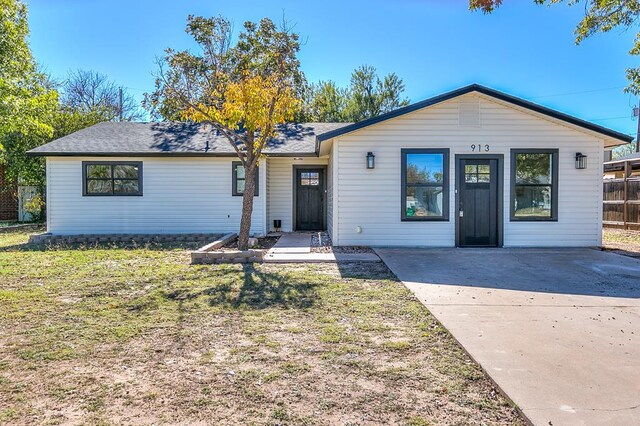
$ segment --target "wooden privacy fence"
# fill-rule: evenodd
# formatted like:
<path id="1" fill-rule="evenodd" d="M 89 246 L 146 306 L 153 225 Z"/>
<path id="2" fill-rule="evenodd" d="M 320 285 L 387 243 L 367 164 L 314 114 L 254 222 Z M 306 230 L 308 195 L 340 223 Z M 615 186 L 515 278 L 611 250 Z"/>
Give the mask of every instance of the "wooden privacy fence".
<path id="1" fill-rule="evenodd" d="M 606 163 L 604 166 L 603 197 L 603 225 L 611 227 L 617 227 L 627 229 L 636 229 L 640 230 L 640 158 Z"/>

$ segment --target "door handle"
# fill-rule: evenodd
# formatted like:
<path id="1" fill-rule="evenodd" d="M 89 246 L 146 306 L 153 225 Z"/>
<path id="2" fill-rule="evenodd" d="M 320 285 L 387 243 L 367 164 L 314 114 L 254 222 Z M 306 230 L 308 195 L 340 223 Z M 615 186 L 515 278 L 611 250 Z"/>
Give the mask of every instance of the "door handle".
<path id="1" fill-rule="evenodd" d="M 462 210 L 459 211 L 459 216 L 460 218 L 464 217 L 464 211 Z"/>

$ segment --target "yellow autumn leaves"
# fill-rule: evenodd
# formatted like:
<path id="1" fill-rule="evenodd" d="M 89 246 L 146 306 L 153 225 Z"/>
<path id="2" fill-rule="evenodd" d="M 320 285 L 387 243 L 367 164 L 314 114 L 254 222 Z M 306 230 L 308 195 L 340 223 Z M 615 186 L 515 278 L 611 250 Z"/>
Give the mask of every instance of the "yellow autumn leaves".
<path id="1" fill-rule="evenodd" d="M 273 77 L 251 76 L 246 76 L 238 82 L 229 82 L 217 90 L 213 97 L 221 100 L 220 105 L 207 105 L 200 103 L 185 110 L 183 114 L 184 118 L 198 122 L 207 121 L 214 121 L 228 128 L 236 130 L 241 126 L 244 130 L 258 133 L 262 136 L 271 137 L 277 125 L 292 120 L 299 102 L 292 88 Z"/>

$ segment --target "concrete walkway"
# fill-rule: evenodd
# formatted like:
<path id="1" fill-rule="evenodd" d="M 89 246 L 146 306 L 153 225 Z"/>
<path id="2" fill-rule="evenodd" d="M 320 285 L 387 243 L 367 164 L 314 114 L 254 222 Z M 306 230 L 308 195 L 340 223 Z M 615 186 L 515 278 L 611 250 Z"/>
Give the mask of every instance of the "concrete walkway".
<path id="1" fill-rule="evenodd" d="M 291 233 L 283 233 L 277 242 L 267 253 L 262 260 L 266 263 L 316 263 L 355 262 L 379 262 L 380 258 L 375 253 L 315 253 L 311 252 L 311 243 L 312 233 L 293 232 Z"/>
<path id="2" fill-rule="evenodd" d="M 510 398 L 514 401 L 534 425 L 640 425 L 640 260 L 588 249 L 380 249 L 376 252 L 390 268 L 451 333 Z"/>

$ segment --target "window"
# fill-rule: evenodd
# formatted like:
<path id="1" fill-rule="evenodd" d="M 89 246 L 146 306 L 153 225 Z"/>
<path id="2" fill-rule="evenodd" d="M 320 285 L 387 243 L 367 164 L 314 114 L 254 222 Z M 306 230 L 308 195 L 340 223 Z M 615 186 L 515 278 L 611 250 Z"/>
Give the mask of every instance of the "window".
<path id="1" fill-rule="evenodd" d="M 401 150 L 402 157 L 401 220 L 408 221 L 449 220 L 449 150 L 437 149 L 405 149 Z"/>
<path id="2" fill-rule="evenodd" d="M 465 183 L 491 183 L 490 164 L 484 165 L 465 165 Z"/>
<path id="3" fill-rule="evenodd" d="M 233 161 L 232 164 L 232 196 L 242 196 L 244 192 L 245 186 L 245 171 L 244 167 L 240 161 Z M 259 196 L 259 168 L 256 168 L 255 181 L 255 196 Z"/>
<path id="4" fill-rule="evenodd" d="M 142 162 L 83 162 L 83 196 L 142 196 Z"/>
<path id="5" fill-rule="evenodd" d="M 558 173 L 558 150 L 511 150 L 511 221 L 557 221 Z"/>
<path id="6" fill-rule="evenodd" d="M 301 186 L 318 186 L 320 185 L 319 176 L 319 172 L 301 172 L 300 177 L 300 182 Z"/>

